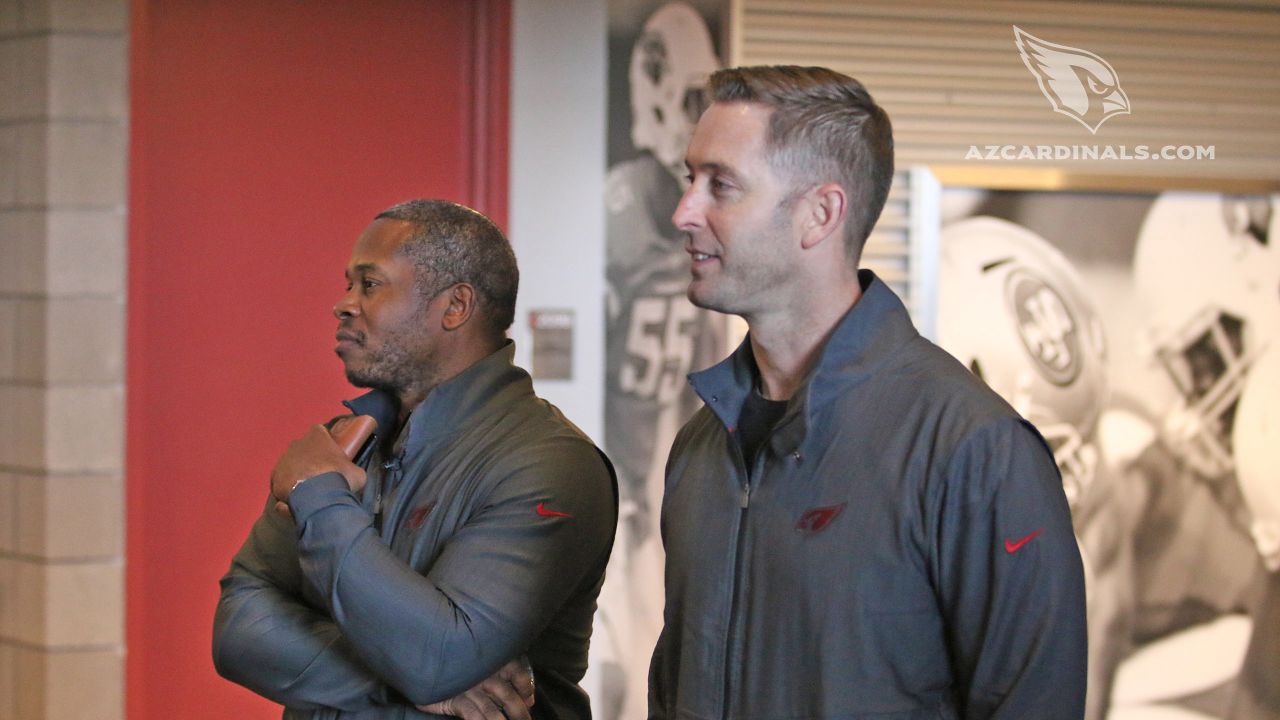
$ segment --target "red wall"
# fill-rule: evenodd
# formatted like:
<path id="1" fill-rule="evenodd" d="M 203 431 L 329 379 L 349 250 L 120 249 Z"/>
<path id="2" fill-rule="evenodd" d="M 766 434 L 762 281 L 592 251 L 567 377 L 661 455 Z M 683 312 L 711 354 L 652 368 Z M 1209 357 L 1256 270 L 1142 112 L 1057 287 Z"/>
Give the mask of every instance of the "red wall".
<path id="1" fill-rule="evenodd" d="M 331 349 L 335 321 L 329 311 L 343 289 L 342 272 L 354 238 L 379 210 L 410 197 L 445 197 L 477 207 L 505 225 L 510 0 L 373 0 L 359 2 L 275 0 L 137 0 L 132 9 L 128 379 L 127 711 L 131 718 L 278 718 L 279 708 L 215 676 L 210 657 L 210 631 L 218 580 L 263 504 L 271 465 L 285 443 L 308 425 L 341 412 L 338 400 L 351 394 Z"/>

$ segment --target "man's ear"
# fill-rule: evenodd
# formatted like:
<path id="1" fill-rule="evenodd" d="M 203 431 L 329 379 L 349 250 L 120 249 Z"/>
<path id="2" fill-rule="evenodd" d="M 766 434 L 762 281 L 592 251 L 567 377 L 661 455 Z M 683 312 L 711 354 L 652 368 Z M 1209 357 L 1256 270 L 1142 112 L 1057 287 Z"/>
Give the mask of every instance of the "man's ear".
<path id="1" fill-rule="evenodd" d="M 804 213 L 801 219 L 802 235 L 801 242 L 803 250 L 813 248 L 829 238 L 843 244 L 843 230 L 848 212 L 847 196 L 844 189 L 837 183 L 826 183 L 813 189 L 804 196 Z"/>
<path id="2" fill-rule="evenodd" d="M 442 328 L 446 330 L 455 330 L 463 326 L 476 311 L 477 299 L 474 287 L 468 283 L 458 283 L 447 289 L 444 296 L 448 303 L 445 308 L 441 320 Z"/>

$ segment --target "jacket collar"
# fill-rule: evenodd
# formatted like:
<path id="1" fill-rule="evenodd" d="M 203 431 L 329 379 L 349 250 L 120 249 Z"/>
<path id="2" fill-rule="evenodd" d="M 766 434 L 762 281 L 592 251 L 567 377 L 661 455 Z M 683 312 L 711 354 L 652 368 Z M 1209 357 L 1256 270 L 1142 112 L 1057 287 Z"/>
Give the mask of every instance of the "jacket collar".
<path id="1" fill-rule="evenodd" d="M 885 362 L 895 355 L 900 347 L 918 336 L 905 307 L 895 293 L 869 269 L 861 269 L 858 276 L 862 291 L 861 297 L 841 319 L 820 353 L 818 361 L 790 400 L 786 411 L 775 427 L 769 445 L 782 454 L 794 453 L 803 440 L 815 415 L 838 395 L 840 390 L 867 380 Z M 727 428 L 734 429 L 748 393 L 752 391 L 757 373 L 749 336 L 725 361 L 688 377 L 694 389 Z"/>

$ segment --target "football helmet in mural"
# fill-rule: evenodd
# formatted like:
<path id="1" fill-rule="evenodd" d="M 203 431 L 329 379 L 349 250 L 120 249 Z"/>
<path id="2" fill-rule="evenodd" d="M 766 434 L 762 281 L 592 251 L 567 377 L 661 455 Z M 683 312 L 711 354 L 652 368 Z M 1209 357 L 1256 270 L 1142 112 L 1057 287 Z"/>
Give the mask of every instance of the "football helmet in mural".
<path id="1" fill-rule="evenodd" d="M 707 104 L 706 85 L 709 76 L 720 67 L 704 20 L 691 6 L 678 2 L 665 4 L 649 18 L 632 49 L 629 75 L 632 109 L 632 140 L 636 149 L 650 150 L 667 169 L 679 178 L 684 176 L 684 156 L 695 125 Z"/>
<path id="2" fill-rule="evenodd" d="M 1262 197 L 1199 196 L 1168 193 L 1156 199 L 1144 220 L 1135 250 L 1134 278 L 1147 326 L 1142 341 L 1164 380 L 1158 387 L 1151 411 L 1166 418 L 1163 429 L 1168 445 L 1205 477 L 1222 477 L 1235 468 L 1230 445 L 1241 390 L 1250 365 L 1280 332 L 1280 253 L 1274 245 L 1279 237 L 1274 199 Z"/>
<path id="3" fill-rule="evenodd" d="M 1061 253 L 1036 234 L 1014 223 L 991 217 L 976 217 L 955 222 L 942 228 L 938 307 L 938 343 L 961 361 L 1038 428 L 1052 448 L 1063 477 L 1064 489 L 1073 506 L 1095 476 L 1099 454 L 1092 439 L 1108 392 L 1103 328 L 1076 272 Z"/>

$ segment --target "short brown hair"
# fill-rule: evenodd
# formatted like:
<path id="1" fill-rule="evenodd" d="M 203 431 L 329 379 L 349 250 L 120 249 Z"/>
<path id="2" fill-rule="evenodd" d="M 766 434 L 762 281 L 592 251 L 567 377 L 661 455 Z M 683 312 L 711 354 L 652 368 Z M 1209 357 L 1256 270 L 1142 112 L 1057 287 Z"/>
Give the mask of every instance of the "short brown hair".
<path id="1" fill-rule="evenodd" d="M 837 182 L 850 197 L 850 218 L 845 240 L 848 256 L 856 263 L 868 237 L 883 208 L 894 173 L 892 126 L 888 116 L 859 81 L 826 68 L 791 66 L 761 66 L 722 69 L 712 75 L 709 85 L 714 102 L 756 102 L 772 108 L 766 145 L 770 152 L 769 165 L 799 192 L 805 183 Z"/>

